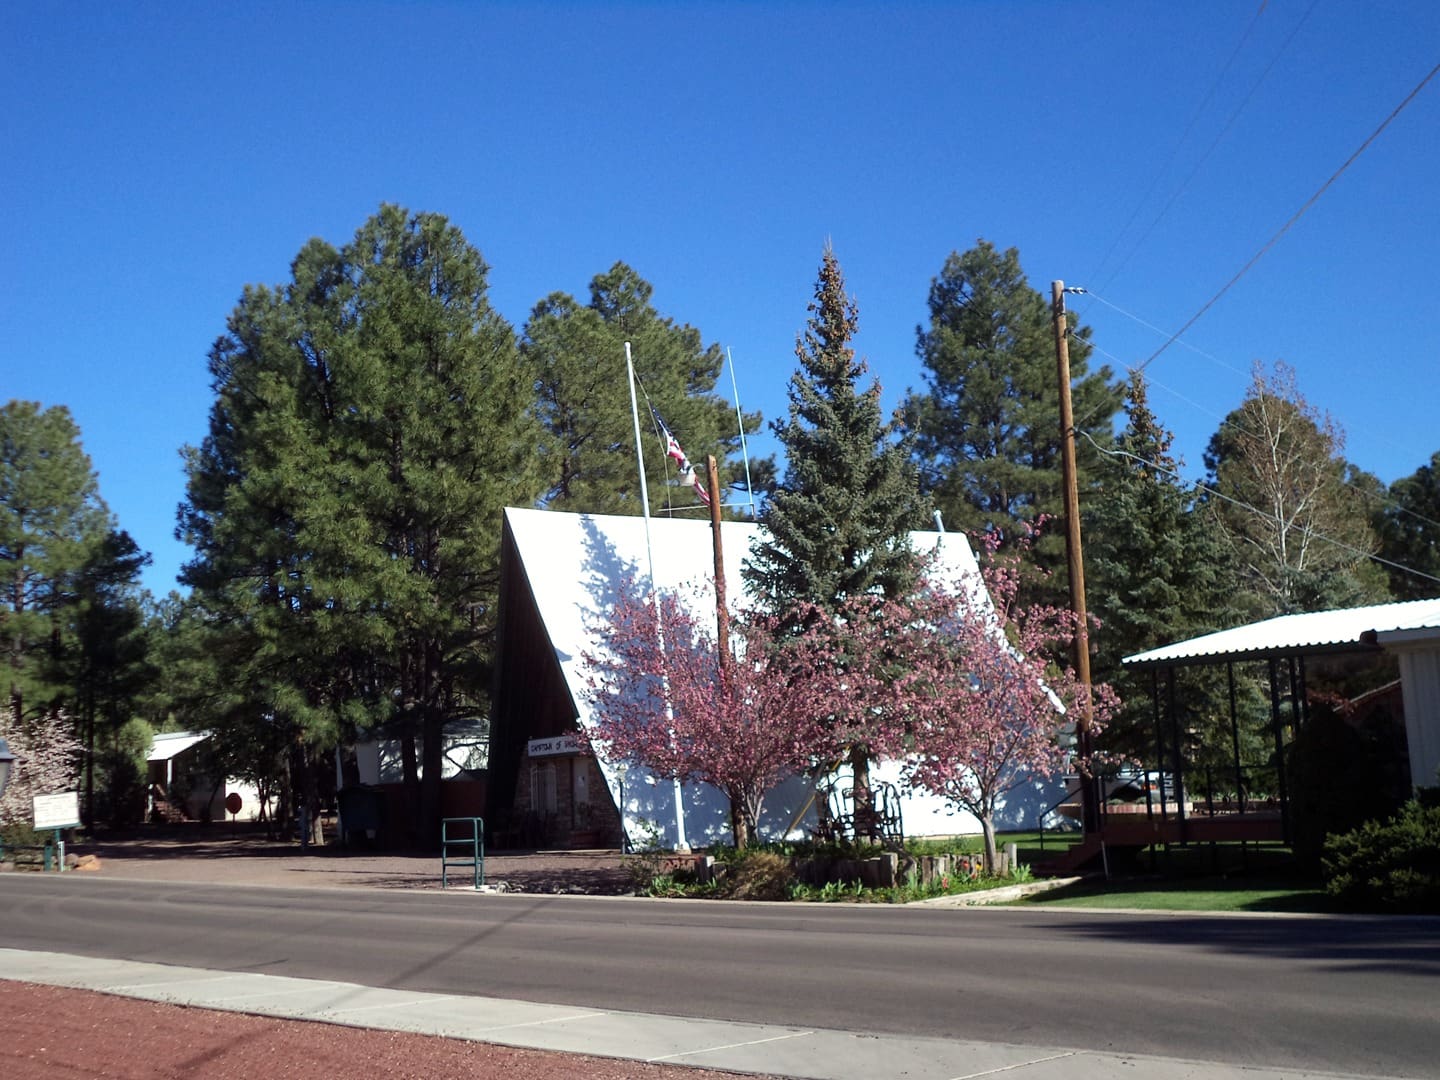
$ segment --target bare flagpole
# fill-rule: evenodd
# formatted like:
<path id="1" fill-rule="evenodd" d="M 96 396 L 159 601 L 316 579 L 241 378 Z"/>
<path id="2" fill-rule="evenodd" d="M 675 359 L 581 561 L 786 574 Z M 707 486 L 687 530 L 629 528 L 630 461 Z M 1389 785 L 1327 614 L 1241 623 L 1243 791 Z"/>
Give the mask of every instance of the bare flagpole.
<path id="1" fill-rule="evenodd" d="M 632 406 L 635 448 L 639 478 L 649 574 L 652 599 L 656 608 L 657 622 L 661 635 L 660 647 L 664 648 L 663 625 L 660 619 L 661 608 L 656 587 L 650 525 L 650 514 L 647 479 L 644 464 L 631 344 L 628 340 L 624 344 L 630 397 Z M 676 851 L 686 852 L 690 850 L 686 837 L 682 796 L 682 786 L 678 777 L 673 779 L 676 829 L 677 836 Z M 667 684 L 665 688 L 665 709 L 667 721 L 674 722 Z M 622 818 L 625 810 L 621 807 Z"/>
<path id="2" fill-rule="evenodd" d="M 751 520 L 755 520 L 757 516 L 751 480 L 747 443 L 736 378 L 731 349 L 727 346 L 726 352 L 732 385 L 732 393 L 735 403 L 737 422 L 746 476 L 746 489 L 750 507 Z"/>

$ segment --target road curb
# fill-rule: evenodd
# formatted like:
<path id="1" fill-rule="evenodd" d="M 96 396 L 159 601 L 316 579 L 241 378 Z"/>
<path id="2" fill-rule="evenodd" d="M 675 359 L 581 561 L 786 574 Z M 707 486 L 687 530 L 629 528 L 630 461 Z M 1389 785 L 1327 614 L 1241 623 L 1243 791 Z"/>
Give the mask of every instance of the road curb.
<path id="1" fill-rule="evenodd" d="M 1080 882 L 1083 878 L 1078 876 L 1045 879 L 980 891 L 937 897 L 914 902 L 908 906 L 954 907 L 968 907 L 1010 902 Z"/>

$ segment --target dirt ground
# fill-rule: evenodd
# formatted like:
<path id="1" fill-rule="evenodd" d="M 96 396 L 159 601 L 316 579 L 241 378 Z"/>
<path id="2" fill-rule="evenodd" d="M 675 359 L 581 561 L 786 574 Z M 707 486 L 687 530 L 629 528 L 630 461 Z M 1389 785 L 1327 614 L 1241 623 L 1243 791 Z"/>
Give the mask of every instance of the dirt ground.
<path id="1" fill-rule="evenodd" d="M 304 849 L 297 843 L 266 839 L 263 829 L 246 824 L 191 824 L 146 830 L 127 836 L 101 836 L 95 841 L 68 845 L 66 854 L 98 856 L 100 874 L 109 877 L 146 880 L 326 887 L 364 886 L 391 889 L 441 889 L 441 867 L 438 853 L 403 853 L 346 848 L 334 843 Z M 624 856 L 616 850 L 592 851 L 486 852 L 484 867 L 485 883 L 507 891 L 615 895 L 632 891 Z M 450 868 L 450 887 L 471 885 L 469 870 Z"/>
<path id="2" fill-rule="evenodd" d="M 155 1003 L 84 991 L 0 981 L 0 1016 L 4 1017 L 4 1037 L 0 1041 L 0 1075 L 10 1080 L 53 1080 L 61 1077 L 184 1080 L 203 1075 L 208 1080 L 253 1080 L 257 1077 L 326 1080 L 351 1077 L 444 1080 L 546 1080 L 571 1077 L 604 1080 L 740 1080 L 736 1074 L 674 1066 L 553 1053 L 430 1036 L 261 1017 Z"/>

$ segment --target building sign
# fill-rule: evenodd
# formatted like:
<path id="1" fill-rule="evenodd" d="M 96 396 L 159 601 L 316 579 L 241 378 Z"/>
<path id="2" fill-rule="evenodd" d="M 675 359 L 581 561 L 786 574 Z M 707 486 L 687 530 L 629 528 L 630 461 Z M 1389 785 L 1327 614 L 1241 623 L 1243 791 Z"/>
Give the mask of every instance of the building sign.
<path id="1" fill-rule="evenodd" d="M 65 828 L 79 826 L 80 818 L 78 807 L 78 792 L 67 792 L 49 795 L 38 795 L 33 797 L 33 827 L 37 830 Z"/>
<path id="2" fill-rule="evenodd" d="M 579 754 L 583 752 L 579 741 L 575 735 L 563 735 L 547 738 L 529 739 L 527 746 L 529 757 L 537 757 Z"/>

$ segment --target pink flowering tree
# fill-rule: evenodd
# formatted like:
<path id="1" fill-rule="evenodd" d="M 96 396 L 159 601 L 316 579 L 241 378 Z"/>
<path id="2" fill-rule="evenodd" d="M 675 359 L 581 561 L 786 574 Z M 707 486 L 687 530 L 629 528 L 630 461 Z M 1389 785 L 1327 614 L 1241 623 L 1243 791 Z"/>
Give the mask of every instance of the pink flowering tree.
<path id="1" fill-rule="evenodd" d="M 15 757 L 10 778 L 0 802 L 0 826 L 27 825 L 33 820 L 33 796 L 77 790 L 83 747 L 75 735 L 73 723 L 59 712 L 45 712 L 18 724 L 10 722 L 11 712 L 0 713 L 0 737 L 6 740 L 10 751 Z"/>
<path id="2" fill-rule="evenodd" d="M 1000 556 L 992 542 L 980 581 L 961 581 L 946 588 L 931 584 L 910 604 L 911 627 L 925 626 L 928 646 L 912 655 L 903 741 L 893 747 L 907 761 L 905 773 L 909 785 L 936 794 L 979 819 L 984 835 L 985 869 L 992 874 L 998 864 L 994 818 L 1004 795 L 1026 781 L 1051 777 L 1071 763 L 1065 733 L 1085 703 L 1085 693 L 1070 663 L 1076 624 L 1071 612 L 1046 605 L 1023 606 L 1017 599 L 1023 577 L 1019 555 Z M 1098 732 L 1119 704 L 1111 689 L 1103 684 L 1091 689 L 1092 731 Z"/>
<path id="3" fill-rule="evenodd" d="M 620 596 L 608 614 L 602 649 L 586 654 L 592 724 L 580 735 L 599 756 L 643 766 L 664 777 L 712 784 L 728 798 L 735 846 L 744 848 L 754 839 L 766 794 L 779 782 L 808 768 L 825 737 L 818 723 L 826 687 L 815 674 L 822 666 L 804 659 L 818 644 L 812 634 L 778 645 L 775 620 L 758 612 L 742 612 L 731 622 L 733 658 L 721 665 L 712 621 L 696 614 L 704 605 L 688 605 L 673 592 L 650 594 L 631 581 L 622 584 Z"/>

